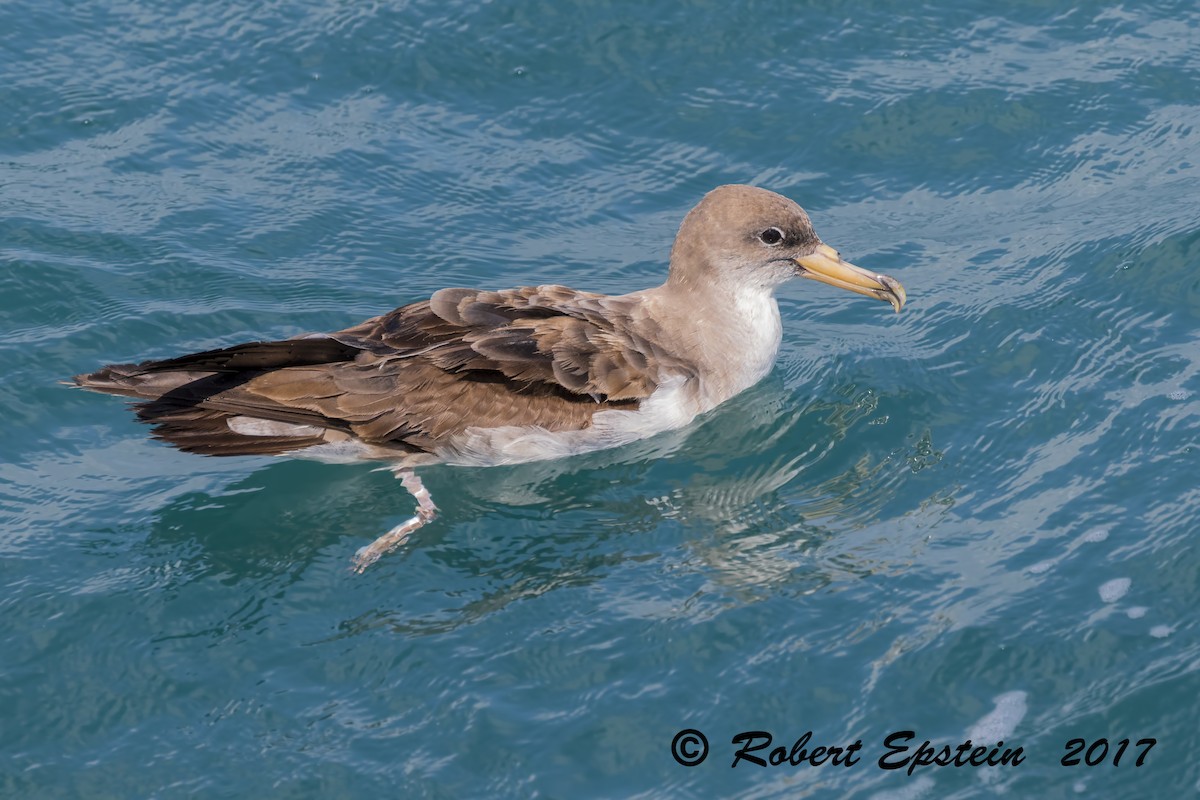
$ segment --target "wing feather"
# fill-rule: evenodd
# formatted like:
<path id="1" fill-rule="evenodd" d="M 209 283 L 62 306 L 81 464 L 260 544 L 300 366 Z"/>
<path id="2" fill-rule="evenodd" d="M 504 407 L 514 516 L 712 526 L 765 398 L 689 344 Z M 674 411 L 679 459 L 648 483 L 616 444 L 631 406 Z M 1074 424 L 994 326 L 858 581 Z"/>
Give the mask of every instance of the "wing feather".
<path id="1" fill-rule="evenodd" d="M 284 451 L 313 445 L 320 437 L 242 436 L 221 423 L 238 416 L 339 430 L 369 443 L 419 452 L 436 450 L 438 443 L 473 426 L 538 425 L 554 431 L 586 428 L 599 410 L 632 408 L 651 395 L 665 378 L 689 373 L 688 366 L 657 346 L 635 320 L 639 302 L 635 296 L 611 297 L 549 285 L 501 291 L 444 288 L 429 298 L 327 336 L 252 343 L 138 365 L 116 365 L 75 379 L 80 386 L 140 398 L 139 417 L 157 426 L 154 434 L 183 448 L 213 454 Z"/>

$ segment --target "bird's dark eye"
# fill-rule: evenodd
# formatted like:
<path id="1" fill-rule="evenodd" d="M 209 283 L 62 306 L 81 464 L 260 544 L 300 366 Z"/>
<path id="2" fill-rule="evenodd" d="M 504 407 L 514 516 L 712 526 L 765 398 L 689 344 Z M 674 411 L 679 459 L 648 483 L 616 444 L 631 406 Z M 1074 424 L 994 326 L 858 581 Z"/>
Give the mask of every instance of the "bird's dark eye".
<path id="1" fill-rule="evenodd" d="M 781 230 L 775 227 L 771 227 L 762 231 L 758 237 L 765 245 L 772 246 L 780 244 L 784 240 L 784 235 Z"/>

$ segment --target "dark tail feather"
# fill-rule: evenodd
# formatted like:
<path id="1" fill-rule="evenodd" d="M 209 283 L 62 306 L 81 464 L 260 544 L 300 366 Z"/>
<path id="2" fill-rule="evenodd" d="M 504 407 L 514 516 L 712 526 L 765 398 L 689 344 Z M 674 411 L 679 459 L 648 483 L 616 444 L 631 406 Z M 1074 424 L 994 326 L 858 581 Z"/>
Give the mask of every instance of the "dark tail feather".
<path id="1" fill-rule="evenodd" d="M 152 435 L 185 451 L 209 455 L 265 455 L 300 449 L 324 442 L 322 434 L 300 434 L 293 436 L 246 436 L 229 429 L 228 420 L 239 413 L 206 407 L 205 401 L 267 372 L 288 367 L 308 366 L 352 360 L 362 350 L 326 337 L 250 343 L 163 360 L 105 366 L 92 373 L 73 376 L 74 385 L 101 392 L 135 398 L 134 408 L 140 420 L 154 426 Z M 267 417 L 282 421 L 326 427 L 341 427 L 300 409 L 286 414 L 277 409 Z"/>
<path id="2" fill-rule="evenodd" d="M 214 372 L 238 372 L 249 370 L 260 372 L 292 366 L 307 366 L 353 360 L 362 350 L 332 339 L 323 337 L 264 342 L 252 342 L 231 347 L 186 355 L 172 359 L 144 362 L 137 367 L 146 373 L 179 370 Z"/>
<path id="3" fill-rule="evenodd" d="M 106 393 L 146 399 L 155 399 L 186 385 L 219 374 L 237 374 L 241 380 L 216 380 L 210 388 L 219 391 L 241 383 L 254 376 L 271 370 L 295 366 L 306 366 L 352 360 L 362 350 L 326 337 L 265 342 L 254 342 L 167 359 L 130 364 L 108 365 L 92 373 L 74 376 L 73 381 L 77 386 Z"/>

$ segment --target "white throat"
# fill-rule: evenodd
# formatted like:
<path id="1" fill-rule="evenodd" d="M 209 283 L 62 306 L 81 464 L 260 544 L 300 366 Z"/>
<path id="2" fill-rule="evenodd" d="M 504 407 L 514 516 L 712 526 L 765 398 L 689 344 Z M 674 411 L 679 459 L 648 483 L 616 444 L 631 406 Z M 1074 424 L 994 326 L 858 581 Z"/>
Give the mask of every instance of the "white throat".
<path id="1" fill-rule="evenodd" d="M 772 290 L 759 286 L 746 286 L 729 296 L 729 318 L 726 323 L 729 337 L 733 339 L 731 349 L 735 351 L 730 357 L 731 396 L 758 382 L 771 371 L 778 353 L 782 336 L 782 326 L 778 306 Z M 723 402 L 727 396 L 717 402 Z"/>
<path id="2" fill-rule="evenodd" d="M 670 302 L 670 315 L 677 338 L 674 343 L 681 355 L 696 364 L 700 380 L 696 398 L 701 412 L 712 408 L 755 384 L 771 371 L 781 343 L 782 326 L 773 286 L 740 281 L 718 286 L 708 285 L 703 291 L 674 296 Z"/>

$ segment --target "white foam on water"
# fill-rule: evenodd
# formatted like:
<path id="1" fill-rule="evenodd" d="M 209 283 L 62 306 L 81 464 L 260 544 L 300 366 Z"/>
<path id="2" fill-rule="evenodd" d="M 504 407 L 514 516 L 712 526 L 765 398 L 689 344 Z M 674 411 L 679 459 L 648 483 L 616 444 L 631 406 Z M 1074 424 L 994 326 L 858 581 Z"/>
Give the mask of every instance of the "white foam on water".
<path id="1" fill-rule="evenodd" d="M 1145 616 L 1149 609 L 1144 606 L 1134 606 L 1126 610 L 1126 615 L 1131 619 L 1139 619 Z"/>
<path id="2" fill-rule="evenodd" d="M 995 708 L 977 722 L 969 731 L 967 737 L 977 744 L 992 744 L 1011 737 L 1017 726 L 1027 713 L 1027 692 L 1018 690 L 1002 694 L 994 698 Z"/>
<path id="3" fill-rule="evenodd" d="M 1157 638 L 1166 638 L 1174 631 L 1169 625 L 1157 625 L 1152 627 L 1149 632 L 1152 637 Z"/>
<path id="4" fill-rule="evenodd" d="M 1101 542 L 1107 539 L 1109 534 L 1109 530 L 1104 528 L 1096 528 L 1083 535 L 1082 541 L 1094 543 L 1095 542 Z"/>
<path id="5" fill-rule="evenodd" d="M 1106 582 L 1099 587 L 1099 595 L 1103 602 L 1110 603 L 1115 602 L 1123 597 L 1128 591 L 1131 585 L 1131 579 L 1127 578 L 1117 578 Z"/>
<path id="6" fill-rule="evenodd" d="M 1054 566 L 1054 562 L 1050 560 L 1046 560 L 1037 563 L 1027 568 L 1027 571 L 1033 574 L 1042 574 L 1049 571 Z"/>

